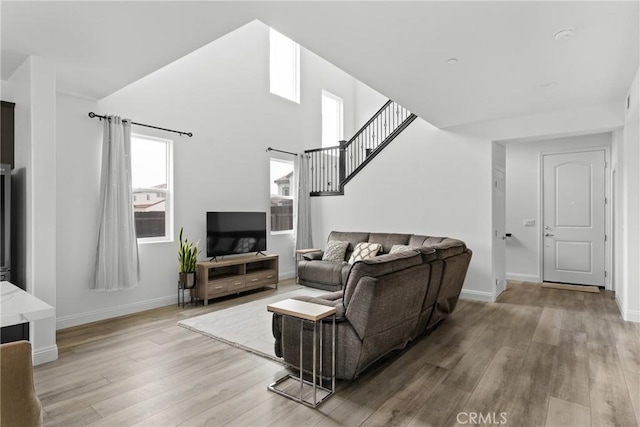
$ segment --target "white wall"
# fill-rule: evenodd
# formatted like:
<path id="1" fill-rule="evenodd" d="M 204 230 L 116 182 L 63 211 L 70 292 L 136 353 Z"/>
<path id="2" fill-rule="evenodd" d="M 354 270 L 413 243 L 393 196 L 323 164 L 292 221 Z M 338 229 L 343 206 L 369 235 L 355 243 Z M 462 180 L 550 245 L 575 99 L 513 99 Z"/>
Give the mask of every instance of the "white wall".
<path id="1" fill-rule="evenodd" d="M 624 117 L 620 109 L 619 103 L 612 103 L 562 110 L 549 111 L 534 115 L 506 118 L 497 120 L 478 123 L 452 128 L 456 130 L 497 141 L 515 141 L 522 142 L 565 137 L 586 134 L 592 134 L 612 131 L 619 128 L 623 125 Z"/>
<path id="2" fill-rule="evenodd" d="M 12 281 L 26 287 L 27 291 L 56 308 L 56 189 L 56 115 L 55 94 L 56 90 L 55 69 L 42 58 L 31 56 L 17 69 L 8 82 L 13 100 L 16 104 L 15 113 L 15 167 L 12 173 L 12 184 L 14 196 L 12 230 L 15 234 L 14 256 L 12 260 Z M 33 356 L 35 365 L 57 359 L 55 324 L 51 318 L 30 323 L 30 339 L 33 345 Z"/>
<path id="3" fill-rule="evenodd" d="M 616 211 L 619 222 L 617 227 L 622 238 L 620 252 L 616 257 L 618 275 L 617 281 L 620 285 L 616 297 L 621 312 L 624 319 L 640 322 L 640 265 L 638 261 L 640 257 L 640 150 L 640 110 L 638 99 L 640 93 L 639 76 L 637 72 L 629 90 L 630 108 L 626 110 L 626 101 L 623 109 L 625 113 L 625 121 L 623 129 L 616 136 L 616 148 L 617 154 L 616 171 L 618 184 L 616 190 Z"/>
<path id="4" fill-rule="evenodd" d="M 323 247 L 331 230 L 348 231 L 389 232 L 446 236 L 461 239 L 474 251 L 464 287 L 463 297 L 493 301 L 491 219 L 492 145 L 490 141 L 438 129 L 419 118 L 409 126 L 345 187 L 345 195 L 336 197 L 312 197 L 313 237 L 317 247 Z"/>
<path id="5" fill-rule="evenodd" d="M 90 110 L 100 114 L 118 114 L 138 122 L 192 132 L 194 136 L 190 138 L 134 126 L 134 132 L 174 139 L 174 212 L 175 236 L 182 225 L 189 239 L 201 239 L 200 250 L 205 251 L 205 212 L 210 211 L 268 211 L 270 206 L 269 187 L 269 157 L 293 160 L 290 156 L 264 152 L 268 146 L 284 150 L 297 152 L 321 146 L 321 90 L 325 89 L 344 99 L 345 134 L 354 130 L 355 79 L 305 49 L 301 49 L 301 105 L 269 93 L 269 28 L 255 21 L 163 68 L 96 103 L 62 95 L 58 99 L 59 119 L 58 214 L 58 284 L 58 328 L 175 303 L 177 273 L 176 242 L 140 245 L 141 282 L 136 290 L 108 293 L 97 293 L 89 289 L 95 246 L 99 180 L 101 123 L 86 116 Z M 294 277 L 293 243 L 291 234 L 268 236 L 268 252 L 279 254 L 281 278 Z"/>
<path id="6" fill-rule="evenodd" d="M 541 282 L 540 259 L 540 235 L 541 231 L 540 204 L 540 157 L 542 153 L 566 151 L 588 147 L 607 147 L 611 145 L 611 133 L 600 133 L 600 134 L 518 143 L 513 142 L 506 145 L 506 178 L 507 232 L 512 233 L 512 237 L 507 240 L 507 278 L 511 280 L 519 280 L 533 282 Z M 524 219 L 530 219 L 535 221 L 535 227 L 523 226 Z"/>
<path id="7" fill-rule="evenodd" d="M 368 86 L 360 81 L 356 81 L 355 88 L 355 100 L 356 104 L 355 113 L 355 121 L 356 129 L 354 129 L 354 133 L 360 129 L 388 100 L 388 98 L 373 90 Z M 354 134 L 349 135 L 345 134 L 345 138 L 348 138 Z"/>
<path id="8" fill-rule="evenodd" d="M 11 85 L 8 81 L 4 80 L 0 80 L 0 99 L 4 101 L 13 102 L 13 96 L 11 92 Z"/>

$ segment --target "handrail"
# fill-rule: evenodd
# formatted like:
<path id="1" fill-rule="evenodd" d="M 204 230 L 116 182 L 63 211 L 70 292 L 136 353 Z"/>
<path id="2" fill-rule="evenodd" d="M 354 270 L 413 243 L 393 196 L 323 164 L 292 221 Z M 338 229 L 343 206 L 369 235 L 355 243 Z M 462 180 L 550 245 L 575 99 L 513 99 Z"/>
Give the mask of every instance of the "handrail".
<path id="1" fill-rule="evenodd" d="M 305 150 L 304 154 L 308 155 L 310 192 L 312 196 L 323 196 L 344 194 L 344 186 L 390 143 L 400 133 L 417 117 L 410 111 L 391 100 L 387 100 L 384 104 L 355 134 L 349 141 L 339 141 L 339 145 Z"/>
<path id="2" fill-rule="evenodd" d="M 340 147 L 340 145 L 336 145 L 338 146 L 325 147 L 312 149 L 306 150 L 305 149 L 304 153 L 309 153 L 322 151 L 326 151 L 334 149 L 339 149 Z"/>
<path id="3" fill-rule="evenodd" d="M 345 144 L 345 148 L 346 148 L 354 142 L 360 134 L 362 134 L 371 123 L 375 121 L 375 119 L 393 102 L 390 98 L 367 122 L 361 127 L 349 141 Z"/>
<path id="4" fill-rule="evenodd" d="M 414 114 L 410 114 L 403 122 L 400 126 L 393 131 L 385 140 L 385 141 L 376 147 L 355 169 L 350 172 L 350 174 L 343 179 L 340 184 L 343 186 L 347 183 L 375 157 L 390 143 L 411 123 L 418 117 Z"/>

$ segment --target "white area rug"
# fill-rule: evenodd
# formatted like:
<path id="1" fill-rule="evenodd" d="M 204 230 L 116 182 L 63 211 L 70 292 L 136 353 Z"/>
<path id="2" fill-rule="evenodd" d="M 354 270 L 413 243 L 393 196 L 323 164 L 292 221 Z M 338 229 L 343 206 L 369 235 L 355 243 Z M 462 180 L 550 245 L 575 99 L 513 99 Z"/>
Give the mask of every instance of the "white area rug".
<path id="1" fill-rule="evenodd" d="M 177 322 L 178 326 L 183 327 L 236 347 L 276 361 L 281 362 L 274 354 L 274 340 L 271 327 L 272 321 L 272 313 L 268 312 L 266 308 L 269 304 L 293 297 L 306 295 L 315 297 L 329 292 L 327 291 L 301 286 L 299 289 L 254 301 L 230 308 L 210 313 Z"/>

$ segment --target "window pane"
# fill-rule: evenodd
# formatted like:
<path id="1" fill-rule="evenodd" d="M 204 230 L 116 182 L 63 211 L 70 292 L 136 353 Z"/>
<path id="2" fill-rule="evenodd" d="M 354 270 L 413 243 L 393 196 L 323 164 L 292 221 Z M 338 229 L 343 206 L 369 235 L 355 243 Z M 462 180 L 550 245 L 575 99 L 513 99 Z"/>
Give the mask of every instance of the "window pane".
<path id="1" fill-rule="evenodd" d="M 134 188 L 162 188 L 166 189 L 167 181 L 167 142 L 138 138 L 133 137 L 132 140 L 132 182 Z"/>
<path id="2" fill-rule="evenodd" d="M 270 31 L 270 89 L 271 93 L 281 96 L 294 102 L 299 102 L 299 45 L 283 35 L 272 29 Z"/>
<path id="3" fill-rule="evenodd" d="M 330 147 L 338 145 L 340 140 L 343 138 L 342 114 L 342 99 L 328 92 L 322 91 L 322 147 Z"/>
<path id="4" fill-rule="evenodd" d="M 270 173 L 271 213 L 271 231 L 284 231 L 293 229 L 293 207 L 294 199 L 291 194 L 291 190 L 293 182 L 293 163 L 289 162 L 272 159 L 270 163 Z"/>
<path id="5" fill-rule="evenodd" d="M 168 154 L 169 142 L 138 137 L 132 137 L 132 163 L 133 201 L 137 238 L 146 238 L 164 237 L 168 235 L 167 225 L 168 219 L 167 215 L 168 167 Z"/>

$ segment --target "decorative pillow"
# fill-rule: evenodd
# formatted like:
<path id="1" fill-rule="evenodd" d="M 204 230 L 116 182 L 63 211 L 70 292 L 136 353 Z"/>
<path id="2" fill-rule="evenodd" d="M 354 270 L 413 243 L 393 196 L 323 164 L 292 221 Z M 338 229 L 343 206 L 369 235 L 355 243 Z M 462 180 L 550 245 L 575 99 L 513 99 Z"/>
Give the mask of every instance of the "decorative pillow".
<path id="1" fill-rule="evenodd" d="M 344 241 L 329 241 L 323 255 L 322 260 L 325 261 L 344 262 L 347 248 L 350 242 Z"/>
<path id="2" fill-rule="evenodd" d="M 393 245 L 390 250 L 389 253 L 390 254 L 407 251 L 412 250 L 416 249 L 415 248 L 409 245 Z"/>
<path id="3" fill-rule="evenodd" d="M 361 242 L 356 245 L 352 254 L 348 262 L 352 264 L 360 260 L 367 259 L 375 257 L 382 248 L 381 244 L 375 243 Z"/>

